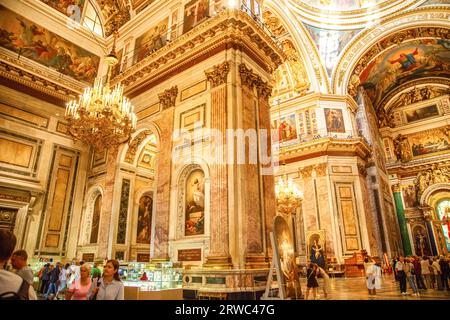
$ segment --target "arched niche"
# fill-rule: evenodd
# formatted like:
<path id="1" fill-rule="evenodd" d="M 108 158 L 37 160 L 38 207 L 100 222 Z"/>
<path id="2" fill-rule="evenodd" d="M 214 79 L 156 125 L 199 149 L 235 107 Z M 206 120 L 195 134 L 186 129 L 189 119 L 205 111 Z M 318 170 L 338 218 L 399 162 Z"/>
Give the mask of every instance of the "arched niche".
<path id="1" fill-rule="evenodd" d="M 204 237 L 209 234 L 209 218 L 210 196 L 210 191 L 209 172 L 205 168 L 198 164 L 194 163 L 186 166 L 182 169 L 177 181 L 177 220 L 176 239 L 182 239 Z"/>
<path id="2" fill-rule="evenodd" d="M 82 222 L 82 227 L 79 245 L 84 246 L 90 245 L 94 245 L 98 242 L 99 227 L 101 224 L 101 202 L 103 198 L 103 189 L 99 186 L 94 186 L 89 189 L 84 211 Z"/>

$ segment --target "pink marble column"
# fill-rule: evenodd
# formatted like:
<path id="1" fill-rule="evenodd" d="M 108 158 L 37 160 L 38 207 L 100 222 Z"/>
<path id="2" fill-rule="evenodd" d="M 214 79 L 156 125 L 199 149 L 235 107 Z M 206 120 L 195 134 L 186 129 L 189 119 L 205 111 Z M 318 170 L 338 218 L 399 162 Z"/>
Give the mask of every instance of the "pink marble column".
<path id="1" fill-rule="evenodd" d="M 172 138 L 174 118 L 174 107 L 178 91 L 177 87 L 173 87 L 158 95 L 162 109 L 160 119 L 155 122 L 160 127 L 160 146 L 157 173 L 156 209 L 155 218 L 154 255 L 150 258 L 153 260 L 169 260 L 168 249 L 169 219 L 170 213 L 170 189 L 172 166 Z"/>
<path id="2" fill-rule="evenodd" d="M 211 196 L 210 213 L 210 249 L 205 266 L 219 266 L 223 268 L 232 268 L 229 250 L 228 202 L 228 184 L 227 163 L 216 162 L 210 165 Z M 229 70 L 229 65 L 227 61 L 205 72 L 211 86 L 211 128 L 220 131 L 222 135 L 222 141 L 225 141 L 225 134 L 227 127 L 227 77 Z M 224 157 L 226 154 L 226 145 L 224 144 L 221 151 Z"/>
<path id="3" fill-rule="evenodd" d="M 104 181 L 104 193 L 102 197 L 101 217 L 99 231 L 97 255 L 96 259 L 108 259 L 113 258 L 108 254 L 108 246 L 110 234 L 114 232 L 114 226 L 117 224 L 112 221 L 112 209 L 114 189 L 114 185 L 116 178 L 116 161 L 118 150 L 114 148 L 109 150 L 108 151 L 107 156 L 106 171 L 106 175 Z M 114 243 L 115 239 L 112 240 Z"/>

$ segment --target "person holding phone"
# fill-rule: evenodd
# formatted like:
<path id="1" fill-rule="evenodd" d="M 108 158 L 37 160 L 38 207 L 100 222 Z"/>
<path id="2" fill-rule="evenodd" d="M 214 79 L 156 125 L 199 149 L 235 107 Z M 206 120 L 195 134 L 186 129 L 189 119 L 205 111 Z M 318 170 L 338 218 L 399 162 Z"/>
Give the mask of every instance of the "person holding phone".
<path id="1" fill-rule="evenodd" d="M 98 281 L 97 286 L 93 289 L 92 300 L 124 300 L 124 286 L 119 276 L 119 262 L 113 259 L 112 260 L 108 260 L 103 270 L 103 274 L 102 278 Z"/>

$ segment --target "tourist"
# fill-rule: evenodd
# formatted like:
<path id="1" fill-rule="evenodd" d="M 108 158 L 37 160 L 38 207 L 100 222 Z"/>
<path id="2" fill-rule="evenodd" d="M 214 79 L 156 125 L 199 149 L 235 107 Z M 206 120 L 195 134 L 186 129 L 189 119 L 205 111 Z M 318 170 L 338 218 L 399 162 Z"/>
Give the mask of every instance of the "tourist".
<path id="1" fill-rule="evenodd" d="M 313 292 L 313 299 L 315 300 L 317 296 L 317 292 L 318 284 L 316 276 L 317 278 L 317 272 L 316 265 L 312 263 L 310 263 L 308 268 L 307 271 L 307 289 L 306 293 L 305 300 L 308 300 L 309 292 L 311 288 Z"/>
<path id="2" fill-rule="evenodd" d="M 431 265 L 435 281 L 436 284 L 437 282 L 437 290 L 441 291 L 443 290 L 443 286 L 442 282 L 441 275 L 442 274 L 440 265 L 435 256 Z"/>
<path id="3" fill-rule="evenodd" d="M 0 299 L 10 299 L 33 300 L 37 300 L 34 290 L 27 281 L 18 275 L 4 269 L 4 267 L 10 258 L 14 249 L 17 240 L 13 233 L 4 229 L 0 229 Z M 7 313 L 3 315 L 7 318 Z"/>
<path id="4" fill-rule="evenodd" d="M 62 268 L 60 273 L 59 280 L 58 289 L 55 296 L 55 299 L 58 299 L 60 293 L 65 294 L 65 293 L 67 286 L 67 279 L 70 275 L 70 264 L 68 263 L 67 262 L 63 268 Z"/>
<path id="5" fill-rule="evenodd" d="M 323 289 L 324 297 L 326 300 L 329 296 L 331 292 L 331 287 L 330 280 L 329 276 L 324 269 L 318 266 L 318 274 L 320 274 L 323 279 Z"/>
<path id="6" fill-rule="evenodd" d="M 412 262 L 414 266 L 414 269 L 416 281 L 418 289 L 419 290 L 426 290 L 426 286 L 425 285 L 422 277 L 421 266 L 419 257 L 415 256 L 414 255 Z"/>
<path id="7" fill-rule="evenodd" d="M 99 268 L 98 269 L 98 264 L 99 263 L 95 262 L 92 269 L 91 274 L 92 281 L 96 283 L 101 277 L 101 272 Z"/>
<path id="8" fill-rule="evenodd" d="M 423 278 L 425 283 L 426 289 L 430 289 L 433 288 L 432 285 L 431 278 L 430 273 L 431 275 L 430 268 L 430 267 L 428 259 L 426 256 L 423 256 L 421 262 L 420 261 L 421 267 L 422 276 Z"/>
<path id="9" fill-rule="evenodd" d="M 414 296 L 418 296 L 420 294 L 419 293 L 415 280 L 415 271 L 413 263 L 410 261 L 413 259 L 407 258 L 404 265 L 404 272 L 405 270 L 406 277 L 413 291 Z"/>
<path id="10" fill-rule="evenodd" d="M 404 257 L 402 256 L 400 256 L 399 261 L 396 262 L 395 268 L 398 280 L 400 283 L 400 291 L 402 295 L 406 295 L 407 294 L 406 285 L 406 275 L 404 269 Z"/>
<path id="11" fill-rule="evenodd" d="M 11 263 L 12 267 L 16 270 L 16 274 L 28 282 L 30 286 L 32 286 L 34 281 L 34 275 L 32 269 L 28 266 L 27 265 L 27 260 L 28 256 L 26 251 L 24 250 L 17 250 L 12 254 L 11 259 Z"/>
<path id="12" fill-rule="evenodd" d="M 124 300 L 124 286 L 119 276 L 119 262 L 116 260 L 108 260 L 103 270 L 103 277 L 99 281 L 96 288 L 93 289 L 93 295 L 90 299 L 101 300 Z"/>
<path id="13" fill-rule="evenodd" d="M 46 263 L 43 268 L 40 272 L 40 274 L 41 286 L 39 291 L 41 294 L 45 294 L 47 290 L 48 286 L 49 278 L 50 267 L 50 263 Z"/>
<path id="14" fill-rule="evenodd" d="M 374 262 L 369 260 L 367 256 L 364 261 L 364 267 L 365 271 L 367 288 L 368 288 L 369 295 L 375 295 L 376 293 L 375 287 L 376 277 L 376 271 L 374 267 Z"/>
<path id="15" fill-rule="evenodd" d="M 80 268 L 80 277 L 78 280 L 74 280 L 70 287 L 66 290 L 65 299 L 68 300 L 87 300 L 91 294 L 91 290 L 92 282 L 90 276 L 90 266 L 87 264 L 83 264 Z"/>
<path id="16" fill-rule="evenodd" d="M 382 275 L 382 270 L 380 262 L 376 262 L 374 266 L 375 272 L 375 288 L 373 291 L 374 294 L 376 294 L 376 290 L 380 290 L 381 289 Z"/>
<path id="17" fill-rule="evenodd" d="M 444 289 L 450 290 L 448 280 L 450 276 L 450 268 L 449 263 L 445 258 L 445 257 L 441 255 L 440 258 L 439 263 L 441 270 L 441 281 Z"/>

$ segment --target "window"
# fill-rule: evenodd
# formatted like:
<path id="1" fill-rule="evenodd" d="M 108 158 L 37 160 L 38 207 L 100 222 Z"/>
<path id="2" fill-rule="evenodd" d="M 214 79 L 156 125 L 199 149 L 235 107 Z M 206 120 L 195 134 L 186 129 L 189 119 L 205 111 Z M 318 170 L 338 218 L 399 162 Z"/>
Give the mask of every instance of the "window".
<path id="1" fill-rule="evenodd" d="M 87 5 L 84 16 L 83 21 L 83 25 L 95 33 L 100 36 L 104 36 L 103 31 L 103 29 L 100 18 L 97 12 L 91 2 L 88 2 Z"/>

